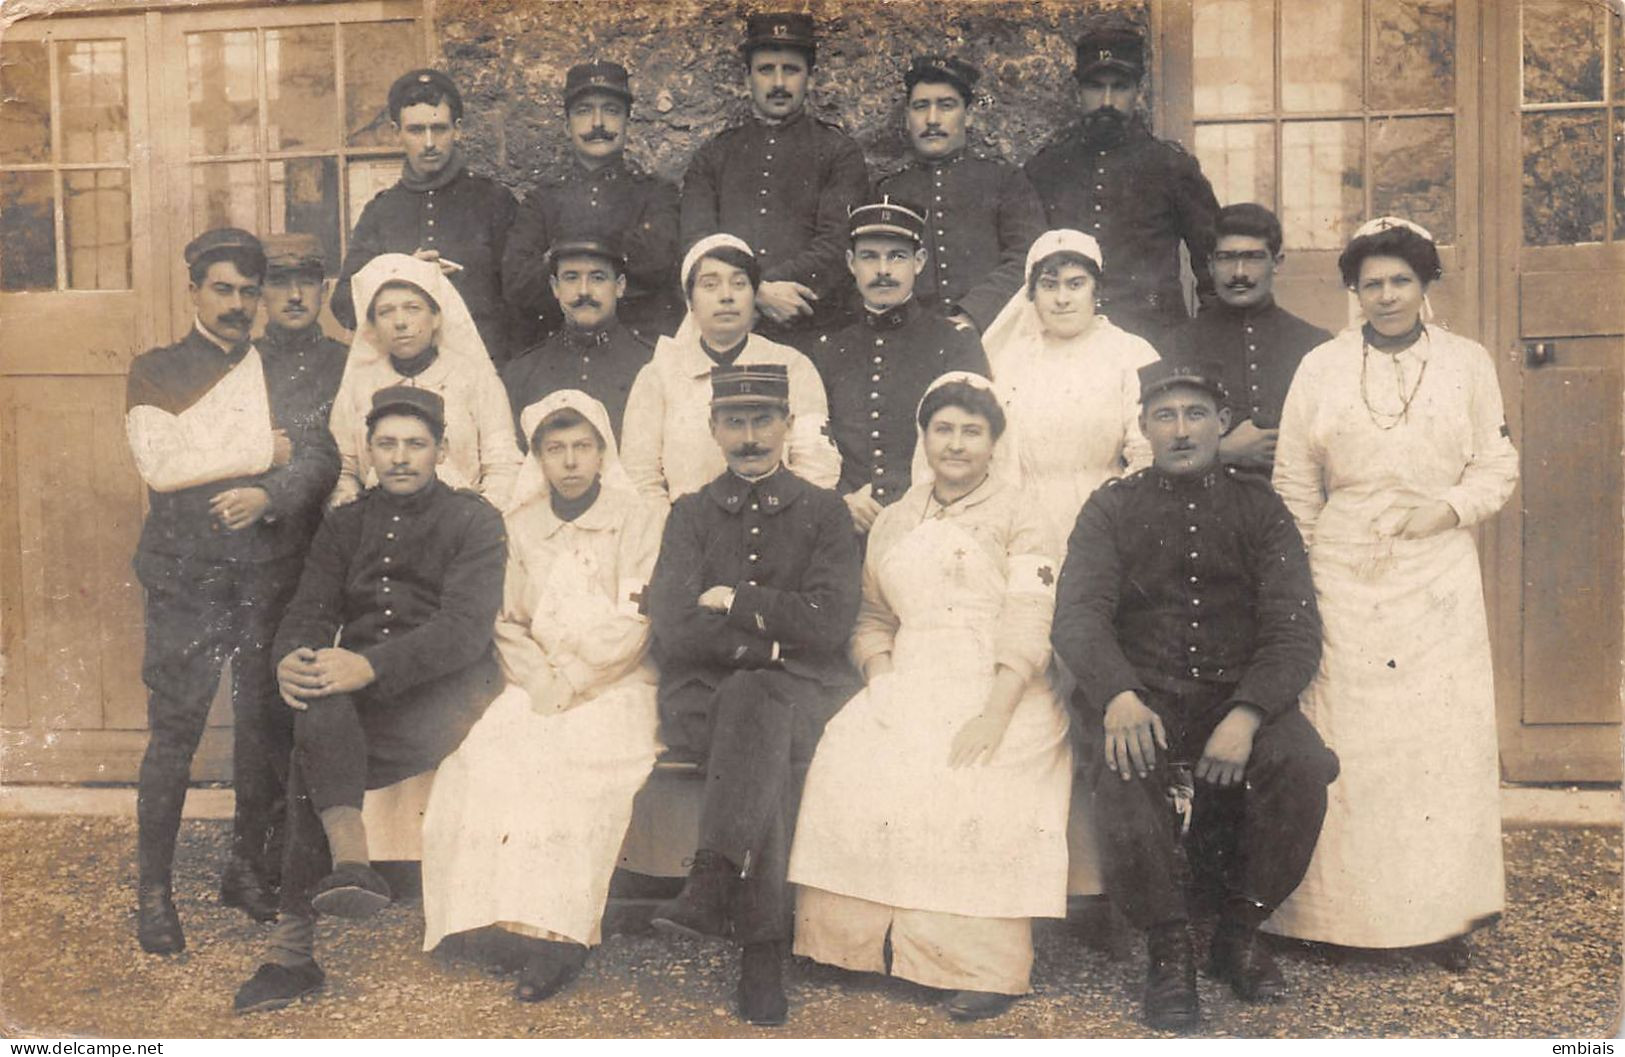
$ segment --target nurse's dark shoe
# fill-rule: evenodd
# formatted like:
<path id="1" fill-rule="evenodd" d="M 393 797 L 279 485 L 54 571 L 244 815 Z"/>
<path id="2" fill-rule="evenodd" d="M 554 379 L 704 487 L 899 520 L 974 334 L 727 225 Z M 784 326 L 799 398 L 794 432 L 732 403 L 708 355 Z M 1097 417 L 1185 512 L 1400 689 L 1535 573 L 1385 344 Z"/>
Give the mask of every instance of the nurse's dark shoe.
<path id="1" fill-rule="evenodd" d="M 513 995 L 520 1002 L 533 1003 L 543 1001 L 556 994 L 574 980 L 585 964 L 588 954 L 587 948 L 580 944 L 541 940 L 521 970 Z"/>
<path id="2" fill-rule="evenodd" d="M 997 1017 L 1007 1011 L 1015 1001 L 1016 996 L 989 992 L 962 990 L 953 993 L 944 1003 L 944 1009 L 952 1020 L 963 1022 L 977 1021 Z"/>
<path id="3" fill-rule="evenodd" d="M 1429 946 L 1425 949 L 1430 958 L 1447 970 L 1456 973 L 1464 973 L 1471 968 L 1471 948 L 1465 934 Z"/>

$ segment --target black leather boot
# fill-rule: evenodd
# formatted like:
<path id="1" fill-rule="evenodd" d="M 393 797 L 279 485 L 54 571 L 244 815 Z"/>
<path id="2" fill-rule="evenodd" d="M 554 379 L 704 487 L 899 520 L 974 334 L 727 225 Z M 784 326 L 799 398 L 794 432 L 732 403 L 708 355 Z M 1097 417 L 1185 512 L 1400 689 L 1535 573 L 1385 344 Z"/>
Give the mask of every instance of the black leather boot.
<path id="1" fill-rule="evenodd" d="M 726 858 L 715 852 L 702 849 L 696 853 L 689 875 L 679 896 L 657 906 L 651 921 L 653 927 L 664 932 L 696 938 L 709 937 L 724 937 L 729 933 L 731 907 L 739 880 L 738 872 Z"/>
<path id="2" fill-rule="evenodd" d="M 244 856 L 232 855 L 222 875 L 218 896 L 223 905 L 240 908 L 256 921 L 266 923 L 277 920 L 278 900 L 258 870 Z"/>
<path id="3" fill-rule="evenodd" d="M 1214 932 L 1207 969 L 1208 975 L 1229 984 L 1235 994 L 1244 1001 L 1272 1001 L 1281 997 L 1286 991 L 1284 979 L 1257 929 L 1231 920 L 1221 920 Z"/>
<path id="4" fill-rule="evenodd" d="M 741 972 L 737 995 L 738 1009 L 741 1019 L 756 1026 L 778 1026 L 786 1023 L 788 1016 L 788 1004 L 782 981 L 782 969 L 783 957 L 780 942 L 769 941 L 744 945 L 741 958 Z"/>
<path id="5" fill-rule="evenodd" d="M 1149 961 L 1143 1012 L 1147 1023 L 1162 1030 L 1182 1030 L 1195 1025 L 1198 1019 L 1199 1007 L 1193 949 L 1186 922 L 1158 925 L 1147 932 Z"/>
<path id="6" fill-rule="evenodd" d="M 185 948 L 184 933 L 171 897 L 170 884 L 164 883 L 142 883 L 138 890 L 138 941 L 145 952 L 156 954 L 177 954 Z"/>

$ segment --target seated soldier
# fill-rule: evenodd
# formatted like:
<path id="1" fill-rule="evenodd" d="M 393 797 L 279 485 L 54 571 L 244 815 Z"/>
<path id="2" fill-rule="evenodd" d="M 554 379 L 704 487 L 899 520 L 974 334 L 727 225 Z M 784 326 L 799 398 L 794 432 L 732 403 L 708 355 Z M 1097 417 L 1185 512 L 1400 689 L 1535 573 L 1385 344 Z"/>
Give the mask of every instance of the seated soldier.
<path id="1" fill-rule="evenodd" d="M 436 465 L 445 458 L 443 401 L 432 391 L 399 385 L 375 392 L 367 419 L 368 453 L 380 485 L 327 516 L 312 545 L 303 576 L 275 638 L 276 675 L 283 700 L 296 711 L 280 919 L 264 962 L 237 992 L 233 1007 L 240 1013 L 279 1008 L 320 987 L 325 976 L 313 958 L 315 913 L 362 918 L 390 902 L 389 886 L 372 870 L 361 808 L 364 793 L 434 769 L 457 746 L 504 684 L 493 650 L 493 625 L 502 601 L 506 546 L 501 516 L 476 493 L 452 489 L 437 478 Z"/>
<path id="2" fill-rule="evenodd" d="M 1150 957 L 1144 1016 L 1155 1028 L 1186 1028 L 1197 1020 L 1198 1005 L 1186 902 L 1176 874 L 1173 800 L 1189 832 L 1193 869 L 1205 866 L 1219 875 L 1221 910 L 1208 969 L 1244 999 L 1273 999 L 1285 990 L 1281 975 L 1258 938 L 1258 927 L 1301 881 L 1315 846 L 1338 762 L 1297 707 L 1298 696 L 1315 673 L 1321 646 L 1319 619 L 1304 546 L 1289 513 L 1264 479 L 1219 464 L 1218 445 L 1227 421 L 1224 392 L 1211 365 L 1157 362 L 1141 368 L 1141 428 L 1153 448 L 1153 467 L 1100 486 L 1084 505 L 1068 544 L 1052 631 L 1054 650 L 1078 680 L 1073 702 L 1079 712 L 1103 841 L 1106 892 L 1133 925 L 1147 932 Z"/>
<path id="3" fill-rule="evenodd" d="M 659 705 L 664 742 L 706 758 L 706 785 L 694 864 L 680 897 L 656 909 L 653 925 L 667 932 L 732 937 L 744 947 L 737 1007 L 742 1018 L 753 1024 L 783 1024 L 788 1012 L 780 974 L 789 925 L 788 856 L 802 783 L 825 723 L 859 685 L 845 654 L 860 600 L 860 559 L 847 507 L 834 492 L 808 483 L 783 465 L 786 437 L 792 427 L 789 372 L 783 364 L 750 364 L 712 370 L 711 430 L 726 459 L 727 470 L 673 505 L 650 587 L 651 616 L 661 674 Z"/>
<path id="4" fill-rule="evenodd" d="M 655 561 L 668 507 L 637 496 L 620 466 L 605 405 L 577 389 L 561 389 L 523 411 L 531 452 L 505 516 L 511 538 L 503 608 L 496 627 L 496 644 L 509 686 L 438 771 L 423 820 L 425 951 L 448 936 L 490 926 L 521 936 L 526 959 L 514 995 L 520 1002 L 542 1001 L 566 985 L 584 965 L 589 947 L 597 944 L 612 873 L 639 793 L 659 753 L 655 668 L 647 657 L 650 623 L 639 607 Z"/>

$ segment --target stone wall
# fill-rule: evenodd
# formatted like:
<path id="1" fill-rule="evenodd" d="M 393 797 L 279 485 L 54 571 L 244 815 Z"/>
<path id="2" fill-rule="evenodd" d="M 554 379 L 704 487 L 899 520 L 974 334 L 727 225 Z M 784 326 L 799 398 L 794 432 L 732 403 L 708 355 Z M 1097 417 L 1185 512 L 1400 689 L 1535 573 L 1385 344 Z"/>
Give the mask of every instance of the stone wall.
<path id="1" fill-rule="evenodd" d="M 568 162 L 568 144 L 562 128 L 562 85 L 569 66 L 595 56 L 620 62 L 631 71 L 635 100 L 629 132 L 629 156 L 645 168 L 679 184 L 690 156 L 705 140 L 750 112 L 738 45 L 744 20 L 736 3 L 711 0 L 432 0 L 431 8 L 444 65 L 466 96 L 465 143 L 475 168 L 494 175 L 521 193 Z M 1053 131 L 1074 117 L 1073 45 L 1086 21 L 1108 15 L 1147 25 L 1149 0 L 1089 0 L 1085 2 L 986 0 L 826 0 L 811 5 L 821 39 L 811 104 L 817 115 L 836 122 L 862 144 L 875 179 L 899 169 L 906 158 L 901 73 L 914 54 L 949 51 L 965 56 L 983 71 L 971 145 L 1019 163 L 1031 156 Z"/>

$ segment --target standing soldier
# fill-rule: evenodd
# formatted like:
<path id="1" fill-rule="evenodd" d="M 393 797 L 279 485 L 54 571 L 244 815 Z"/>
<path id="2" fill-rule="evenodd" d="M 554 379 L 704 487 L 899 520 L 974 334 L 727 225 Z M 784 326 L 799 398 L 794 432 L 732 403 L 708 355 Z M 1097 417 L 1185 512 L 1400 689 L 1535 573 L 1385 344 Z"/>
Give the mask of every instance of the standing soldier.
<path id="1" fill-rule="evenodd" d="M 579 389 L 604 404 L 617 437 L 623 436 L 623 419 L 630 389 L 640 370 L 649 362 L 654 346 L 620 320 L 619 307 L 630 286 L 625 258 L 606 237 L 589 235 L 558 240 L 545 256 L 551 298 L 563 308 L 566 326 L 504 367 L 502 376 L 517 423 L 524 409 L 558 390 Z M 520 429 L 519 446 L 528 451 L 528 439 Z"/>
<path id="2" fill-rule="evenodd" d="M 234 719 L 238 726 L 259 733 L 266 714 L 279 706 L 268 653 L 281 611 L 297 582 L 308 537 L 308 512 L 319 507 L 337 477 L 338 461 L 331 435 L 292 410 L 289 389 L 248 340 L 267 266 L 264 250 L 254 235 L 231 227 L 206 231 L 184 248 L 196 323 L 180 342 L 141 354 L 132 364 L 127 386 L 127 432 L 136 468 L 149 490 L 149 508 L 132 565 L 145 591 L 146 627 L 143 679 L 148 688 L 149 739 L 140 768 L 138 792 L 138 942 L 151 954 L 183 951 L 186 941 L 170 894 L 174 850 L 192 763 L 224 663 L 231 658 Z M 221 899 L 263 920 L 276 914 L 263 880 L 264 828 L 250 832 L 240 811 L 234 833 L 233 857 L 221 885 Z M 237 746 L 261 752 L 259 737 L 238 739 Z M 247 760 L 238 762 L 239 773 L 253 769 Z"/>
<path id="3" fill-rule="evenodd" d="M 668 332 L 680 310 L 670 294 L 679 257 L 677 189 L 625 161 L 626 131 L 632 100 L 627 69 L 615 62 L 597 61 L 571 67 L 565 80 L 564 111 L 574 162 L 567 174 L 536 187 L 520 207 L 502 259 L 503 289 L 518 318 L 518 330 L 528 341 L 555 332 L 569 315 L 552 290 L 554 260 L 548 257 L 548 248 L 565 236 L 589 232 L 617 245 L 625 258 L 626 289 L 620 305 L 619 319 L 651 335 Z"/>
<path id="4" fill-rule="evenodd" d="M 757 303 L 763 317 L 762 334 L 810 353 L 818 333 L 845 322 L 843 258 L 848 211 L 868 194 L 868 174 L 860 146 L 836 128 L 807 113 L 805 105 L 815 59 L 814 25 L 810 14 L 781 13 L 749 15 L 743 50 L 753 109 L 752 119 L 720 133 L 696 152 L 685 177 L 681 201 L 681 242 L 686 248 L 706 236 L 728 231 L 750 244 L 763 277 Z"/>
<path id="5" fill-rule="evenodd" d="M 743 1020 L 762 1025 L 784 1024 L 788 1010 L 781 975 L 790 915 L 788 859 L 802 784 L 824 725 L 860 683 L 845 654 L 860 601 L 860 561 L 846 508 L 832 491 L 815 486 L 783 465 L 790 420 L 790 374 L 782 364 L 752 363 L 713 368 L 710 428 L 728 469 L 674 504 L 648 590 L 660 674 L 659 703 L 663 742 L 706 759 L 706 788 L 693 866 L 680 896 L 656 909 L 653 924 L 664 932 L 731 937 L 743 947 L 737 1005 Z"/>
<path id="6" fill-rule="evenodd" d="M 326 260 L 321 242 L 314 234 L 270 234 L 261 240 L 267 260 L 263 297 L 267 318 L 264 334 L 255 341 L 266 373 L 272 417 L 288 431 L 296 451 L 323 448 L 330 444 L 329 418 L 347 360 L 348 348 L 323 334 L 319 321 L 325 298 Z M 262 724 L 237 723 L 234 728 L 235 833 L 250 855 L 264 848 L 263 868 L 256 873 L 274 885 L 279 878 L 286 767 L 292 747 L 292 722 L 287 710 L 274 704 L 260 717 Z M 299 540 L 298 554 L 303 555 L 322 520 L 324 496 L 311 493 L 296 507 L 277 513 Z M 251 887 L 240 891 L 244 902 L 256 904 L 250 913 L 266 921 L 276 913 L 274 900 L 259 904 Z M 280 597 L 264 600 L 274 611 L 267 616 L 274 627 L 297 581 L 289 578 Z M 236 902 L 223 891 L 223 900 Z"/>
<path id="7" fill-rule="evenodd" d="M 830 431 L 841 454 L 841 475 L 837 488 L 849 507 L 856 530 L 865 534 L 883 507 L 902 497 L 910 485 L 916 437 L 916 412 L 921 398 L 932 381 L 952 370 L 987 375 L 987 359 L 971 327 L 928 312 L 913 295 L 922 270 L 929 267 L 922 240 L 927 221 L 919 208 L 886 197 L 853 210 L 850 222 L 851 245 L 846 258 L 864 305 L 864 318 L 821 342 L 817 363 L 830 397 Z"/>
<path id="8" fill-rule="evenodd" d="M 1215 224 L 1216 242 L 1210 262 L 1218 300 L 1173 334 L 1167 358 L 1180 363 L 1203 359 L 1215 362 L 1228 395 L 1231 425 L 1220 444 L 1220 459 L 1241 469 L 1268 475 L 1273 468 L 1275 444 L 1285 400 L 1300 362 L 1310 350 L 1331 339 L 1332 335 L 1280 307 L 1273 298 L 1273 283 L 1282 261 L 1282 226 L 1273 212 L 1256 203 L 1240 203 L 1220 209 Z"/>
<path id="9" fill-rule="evenodd" d="M 1044 210 L 1029 180 L 1018 167 L 967 151 L 966 140 L 979 71 L 959 58 L 932 55 L 915 58 L 904 77 L 907 94 L 906 121 L 914 156 L 909 167 L 879 183 L 881 193 L 925 205 L 927 263 L 915 286 L 916 300 L 984 331 L 1006 302 L 1022 286 L 1024 258 L 1030 245 L 1044 230 Z"/>
<path id="10" fill-rule="evenodd" d="M 437 262 L 463 298 L 493 361 L 499 364 L 507 359 L 509 320 L 500 273 L 505 243 L 518 207 L 513 194 L 495 180 L 468 172 L 459 143 L 463 105 L 459 90 L 447 75 L 430 68 L 405 73 L 389 90 L 388 107 L 405 157 L 400 182 L 369 201 L 354 229 L 333 297 L 333 315 L 352 331 L 358 323 L 349 280 L 373 258 L 384 253 L 402 253 Z"/>
<path id="11" fill-rule="evenodd" d="M 1077 122 L 1058 133 L 1025 167 L 1045 207 L 1050 228 L 1074 228 L 1096 237 L 1112 270 L 1101 290 L 1100 308 L 1117 326 L 1143 337 L 1160 349 L 1169 331 L 1187 319 L 1180 270 L 1179 243 L 1185 242 L 1196 274 L 1198 292 L 1206 299 L 1213 287 L 1205 266 L 1213 246 L 1212 223 L 1219 204 L 1197 161 L 1174 142 L 1156 138 L 1137 110 L 1144 70 L 1144 41 L 1133 28 L 1104 28 L 1086 32 L 1078 41 L 1075 73 L 1084 114 Z"/>

